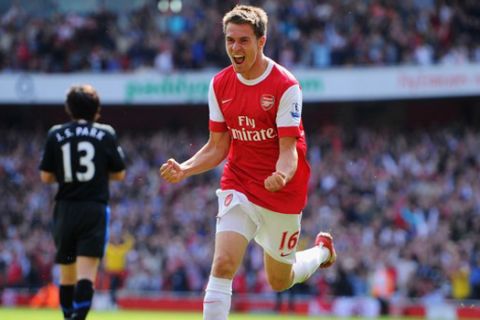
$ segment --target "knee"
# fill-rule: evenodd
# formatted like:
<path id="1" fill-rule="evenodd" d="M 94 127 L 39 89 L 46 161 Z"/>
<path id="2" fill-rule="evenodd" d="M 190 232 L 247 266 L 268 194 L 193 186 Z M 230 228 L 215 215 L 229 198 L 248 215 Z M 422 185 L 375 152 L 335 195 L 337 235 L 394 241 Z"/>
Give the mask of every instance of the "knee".
<path id="1" fill-rule="evenodd" d="M 291 285 L 291 280 L 288 278 L 283 278 L 279 277 L 269 276 L 268 279 L 268 281 L 273 291 L 280 292 L 288 289 Z"/>
<path id="2" fill-rule="evenodd" d="M 228 255 L 220 255 L 215 257 L 213 262 L 212 269 L 212 275 L 216 277 L 232 279 L 236 271 L 236 265 L 234 259 Z"/>

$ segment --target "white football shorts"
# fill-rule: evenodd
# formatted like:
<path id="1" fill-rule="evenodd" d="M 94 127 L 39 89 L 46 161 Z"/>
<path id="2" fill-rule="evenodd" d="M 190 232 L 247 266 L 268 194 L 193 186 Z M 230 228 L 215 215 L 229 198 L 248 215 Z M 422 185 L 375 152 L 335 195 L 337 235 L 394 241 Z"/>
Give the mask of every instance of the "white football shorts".
<path id="1" fill-rule="evenodd" d="M 280 262 L 291 264 L 295 263 L 295 254 L 301 229 L 301 220 L 302 214 L 284 214 L 272 211 L 256 205 L 249 201 L 243 193 L 233 190 L 222 190 L 218 189 L 216 192 L 218 199 L 219 210 L 217 215 L 216 232 L 231 231 L 236 232 L 244 236 L 249 242 L 253 239 L 273 258 Z"/>

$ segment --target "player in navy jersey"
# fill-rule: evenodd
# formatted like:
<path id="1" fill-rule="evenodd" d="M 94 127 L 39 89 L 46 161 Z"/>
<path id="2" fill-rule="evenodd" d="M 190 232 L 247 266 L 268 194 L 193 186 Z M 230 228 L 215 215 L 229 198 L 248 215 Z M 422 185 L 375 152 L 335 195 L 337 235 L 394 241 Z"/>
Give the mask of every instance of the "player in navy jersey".
<path id="1" fill-rule="evenodd" d="M 100 116 L 100 101 L 97 93 L 91 85 L 72 86 L 66 96 L 66 111 L 73 121 L 54 126 L 49 130 L 40 167 L 40 177 L 43 183 L 58 183 L 58 189 L 55 199 L 53 223 L 53 234 L 56 250 L 55 262 L 60 265 L 60 302 L 65 319 L 78 320 L 85 319 L 89 311 L 94 293 L 94 284 L 100 260 L 103 256 L 108 237 L 109 211 L 109 180 L 123 180 L 125 176 L 125 166 L 123 153 L 118 143 L 114 129 L 109 125 L 96 123 Z"/>
<path id="2" fill-rule="evenodd" d="M 309 278 L 318 267 L 327 267 L 334 263 L 336 255 L 330 234 L 318 233 L 315 247 L 296 253 L 300 229 L 301 214 L 307 199 L 307 189 L 310 170 L 306 157 L 307 149 L 301 117 L 302 99 L 300 84 L 291 73 L 264 55 L 268 19 L 266 13 L 258 7 L 238 5 L 223 17 L 226 50 L 232 64 L 214 76 L 209 88 L 210 139 L 193 157 L 182 163 L 170 159 L 160 167 L 160 174 L 167 182 L 176 183 L 188 177 L 212 169 L 227 158 L 217 195 L 219 203 L 213 264 L 204 300 L 204 320 L 227 320 L 231 302 L 232 280 L 242 261 L 249 242 L 254 239 L 263 248 L 266 274 L 271 287 L 277 291 L 282 291 Z"/>

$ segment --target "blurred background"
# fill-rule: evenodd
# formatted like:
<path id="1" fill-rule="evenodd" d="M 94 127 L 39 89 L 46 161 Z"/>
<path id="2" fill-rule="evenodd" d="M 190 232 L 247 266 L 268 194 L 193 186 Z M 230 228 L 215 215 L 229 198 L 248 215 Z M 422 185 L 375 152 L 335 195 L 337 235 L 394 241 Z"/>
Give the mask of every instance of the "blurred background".
<path id="1" fill-rule="evenodd" d="M 303 115 L 312 169 L 308 204 L 304 211 L 300 248 L 310 246 L 319 229 L 333 233 L 339 258 L 333 268 L 319 271 L 307 283 L 294 287 L 282 296 L 271 292 L 265 278 L 261 248 L 253 244 L 234 283 L 233 310 L 359 315 L 397 314 L 427 316 L 438 314 L 480 319 L 480 2 L 473 0 L 269 0 L 239 2 L 263 7 L 270 17 L 266 54 L 292 71 L 302 84 L 304 96 Z M 172 186 L 161 182 L 157 174 L 158 166 L 171 156 L 184 161 L 204 144 L 208 137 L 207 88 L 212 75 L 228 65 L 221 26 L 222 15 L 240 1 L 192 0 L 78 0 L 0 0 L 0 303 L 6 306 L 32 304 L 40 291 L 59 278 L 53 263 L 54 248 L 50 233 L 53 198 L 57 188 L 40 184 L 38 166 L 47 130 L 53 124 L 68 121 L 63 106 L 66 91 L 72 84 L 89 83 L 98 89 L 103 105 L 101 121 L 114 125 L 128 162 L 126 182 L 111 184 L 112 235 L 97 283 L 96 308 L 159 308 L 200 310 L 203 291 L 210 271 L 217 204 L 214 190 L 218 187 L 222 167 Z M 37 297 L 36 306 L 47 304 Z"/>

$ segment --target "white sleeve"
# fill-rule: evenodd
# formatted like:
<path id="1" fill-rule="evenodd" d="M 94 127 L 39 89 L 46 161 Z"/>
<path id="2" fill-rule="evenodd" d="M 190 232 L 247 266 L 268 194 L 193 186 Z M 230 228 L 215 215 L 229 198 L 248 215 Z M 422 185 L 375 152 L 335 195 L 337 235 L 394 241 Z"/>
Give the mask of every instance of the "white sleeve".
<path id="1" fill-rule="evenodd" d="M 218 122 L 225 122 L 224 116 L 223 115 L 221 111 L 214 91 L 213 84 L 213 79 L 212 79 L 209 86 L 208 97 L 209 114 L 209 118 L 211 121 Z"/>
<path id="2" fill-rule="evenodd" d="M 285 91 L 280 100 L 276 120 L 277 127 L 299 127 L 301 119 L 302 105 L 302 93 L 299 85 L 293 85 Z"/>

